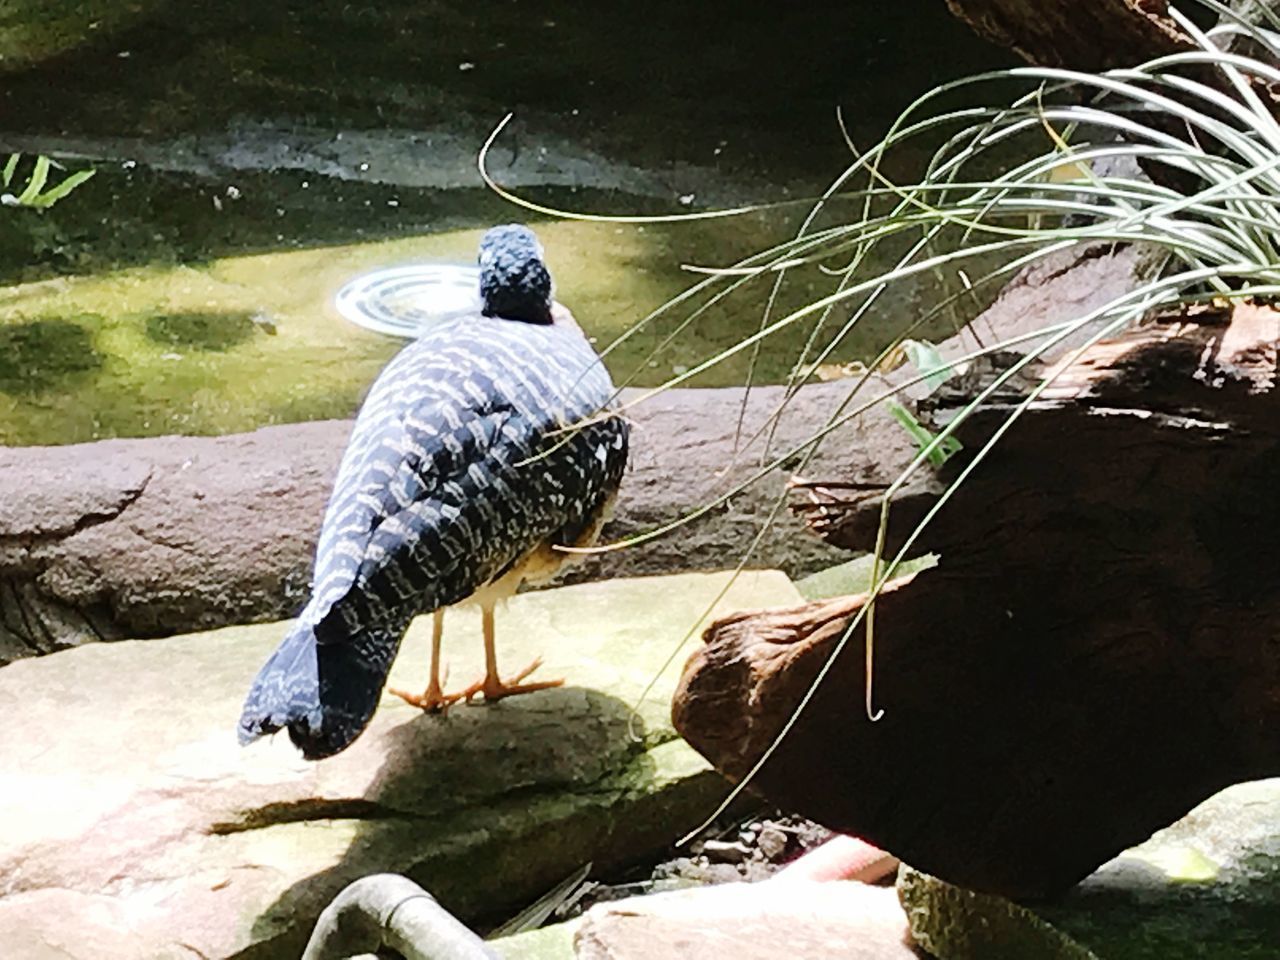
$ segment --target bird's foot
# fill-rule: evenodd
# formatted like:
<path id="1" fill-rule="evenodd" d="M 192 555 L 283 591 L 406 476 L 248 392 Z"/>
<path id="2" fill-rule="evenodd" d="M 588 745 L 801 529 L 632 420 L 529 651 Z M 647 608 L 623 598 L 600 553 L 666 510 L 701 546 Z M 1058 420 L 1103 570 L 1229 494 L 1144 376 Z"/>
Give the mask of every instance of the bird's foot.
<path id="1" fill-rule="evenodd" d="M 452 693 L 444 693 L 439 684 L 433 682 L 429 684 L 424 693 L 416 694 L 401 690 L 392 688 L 387 691 L 426 712 L 444 715 L 452 705 L 463 700 L 470 700 L 473 695 L 471 687 Z"/>
<path id="2" fill-rule="evenodd" d="M 542 665 L 541 657 L 534 660 L 519 673 L 507 680 L 494 676 L 488 676 L 466 689 L 466 700 L 471 703 L 477 697 L 482 696 L 485 702 L 493 702 L 511 696 L 562 686 L 565 682 L 563 678 L 526 683 L 522 682 Z"/>

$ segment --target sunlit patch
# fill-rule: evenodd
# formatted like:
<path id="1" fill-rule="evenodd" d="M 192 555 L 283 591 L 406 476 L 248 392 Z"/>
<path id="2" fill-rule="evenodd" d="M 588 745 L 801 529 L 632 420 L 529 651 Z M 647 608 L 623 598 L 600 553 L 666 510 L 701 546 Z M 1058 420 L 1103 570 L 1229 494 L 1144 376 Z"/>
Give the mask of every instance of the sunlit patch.
<path id="1" fill-rule="evenodd" d="M 429 325 L 470 313 L 479 313 L 479 268 L 469 265 L 428 263 L 380 270 L 356 278 L 342 287 L 336 295 L 334 307 L 344 318 L 364 328 L 390 335 L 410 338 L 418 336 Z"/>

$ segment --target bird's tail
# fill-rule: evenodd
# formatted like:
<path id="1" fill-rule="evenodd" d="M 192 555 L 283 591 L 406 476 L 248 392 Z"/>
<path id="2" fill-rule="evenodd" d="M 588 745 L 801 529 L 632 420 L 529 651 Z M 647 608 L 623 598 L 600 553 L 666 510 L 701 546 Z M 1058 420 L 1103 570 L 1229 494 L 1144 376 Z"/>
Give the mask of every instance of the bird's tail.
<path id="1" fill-rule="evenodd" d="M 357 635 L 334 642 L 318 642 L 314 626 L 300 619 L 257 675 L 247 696 L 237 730 L 242 745 L 284 728 L 306 759 L 321 759 L 336 754 L 351 744 L 367 725 L 377 705 L 404 629 L 365 627 Z"/>

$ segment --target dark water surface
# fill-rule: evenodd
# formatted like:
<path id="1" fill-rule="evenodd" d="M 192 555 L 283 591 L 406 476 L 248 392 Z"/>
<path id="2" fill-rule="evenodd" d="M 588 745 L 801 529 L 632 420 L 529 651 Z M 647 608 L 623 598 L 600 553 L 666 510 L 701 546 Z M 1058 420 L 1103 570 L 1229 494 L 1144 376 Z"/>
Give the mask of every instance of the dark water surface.
<path id="1" fill-rule="evenodd" d="M 351 414 L 367 384 L 400 342 L 353 327 L 331 310 L 335 290 L 361 271 L 427 259 L 471 261 L 479 232 L 492 223 L 521 218 L 536 223 L 564 300 L 602 345 L 696 280 L 681 264 L 725 265 L 792 235 L 807 208 L 799 204 L 732 220 L 640 225 L 555 220 L 522 211 L 486 190 L 474 168 L 475 154 L 490 129 L 510 110 L 516 117 L 492 153 L 492 172 L 519 194 L 553 206 L 599 213 L 676 213 L 742 203 L 792 200 L 817 194 L 850 159 L 834 120 L 838 104 L 859 147 L 870 147 L 911 99 L 938 82 L 1006 61 L 976 40 L 934 0 L 894 4 L 652 3 L 506 3 L 156 3 L 137 22 L 38 66 L 6 77 L 0 95 L 0 147 L 48 152 L 72 167 L 95 164 L 96 177 L 48 213 L 5 208 L 0 223 L 0 384 L 0 443 L 61 443 L 103 436 L 225 432 L 270 423 Z M 656 357 L 651 353 L 683 315 L 676 312 L 610 355 L 614 376 L 655 385 L 756 329 L 768 286 L 757 282 L 707 314 Z M 832 361 L 864 358 L 928 305 L 932 288 L 926 281 L 906 287 L 840 345 Z M 808 331 L 797 327 L 763 350 L 755 379 L 777 383 L 792 369 Z M 811 270 L 792 277 L 779 304 L 785 310 L 831 290 L 834 280 Z M 741 383 L 748 373 L 744 356 L 701 375 L 702 385 Z"/>

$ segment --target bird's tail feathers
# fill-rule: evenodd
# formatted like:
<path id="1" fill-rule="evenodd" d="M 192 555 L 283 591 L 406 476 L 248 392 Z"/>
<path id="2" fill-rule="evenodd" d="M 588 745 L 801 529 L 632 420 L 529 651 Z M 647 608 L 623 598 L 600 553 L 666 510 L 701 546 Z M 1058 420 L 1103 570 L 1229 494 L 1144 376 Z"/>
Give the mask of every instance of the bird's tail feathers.
<path id="1" fill-rule="evenodd" d="M 258 674 L 247 697 L 238 726 L 238 735 L 242 745 L 284 728 L 306 759 L 321 759 L 336 754 L 350 745 L 367 725 L 375 709 L 404 629 L 365 626 L 357 635 L 332 642 L 318 642 L 314 626 L 300 619 Z"/>

